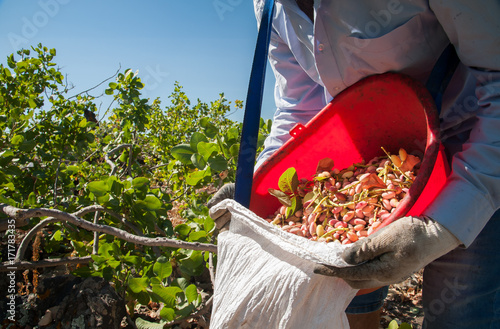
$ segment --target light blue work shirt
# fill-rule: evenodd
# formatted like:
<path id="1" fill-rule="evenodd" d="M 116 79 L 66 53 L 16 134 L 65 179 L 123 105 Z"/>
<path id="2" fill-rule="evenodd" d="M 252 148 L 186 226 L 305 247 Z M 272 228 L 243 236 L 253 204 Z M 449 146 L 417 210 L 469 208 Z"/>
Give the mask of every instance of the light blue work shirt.
<path id="1" fill-rule="evenodd" d="M 461 62 L 444 96 L 443 107 L 440 117 L 442 138 L 452 158 L 452 172 L 445 187 L 425 213 L 446 227 L 466 246 L 470 245 L 496 210 L 500 208 L 500 2 L 496 0 L 475 1 L 471 0 L 355 0 L 314 0 L 314 23 L 300 10 L 294 0 L 276 0 L 269 54 L 269 61 L 276 77 L 275 92 L 276 109 L 271 133 L 265 143 L 265 148 L 257 160 L 257 167 L 290 138 L 289 131 L 296 123 L 305 124 L 339 92 L 366 76 L 393 71 L 405 73 L 422 82 L 426 81 L 438 57 L 450 42 L 455 46 Z M 258 23 L 260 22 L 264 0 L 253 0 Z"/>

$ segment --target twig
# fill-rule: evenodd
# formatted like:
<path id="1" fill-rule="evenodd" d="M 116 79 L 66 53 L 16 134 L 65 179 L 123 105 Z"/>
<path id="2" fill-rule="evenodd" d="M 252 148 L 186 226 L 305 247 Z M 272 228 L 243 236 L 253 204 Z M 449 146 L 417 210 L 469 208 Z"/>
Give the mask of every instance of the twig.
<path id="1" fill-rule="evenodd" d="M 157 169 L 161 167 L 167 166 L 170 164 L 166 163 L 168 164 L 161 164 L 153 166 L 148 168 L 148 170 L 152 170 Z"/>
<path id="2" fill-rule="evenodd" d="M 95 231 L 94 234 L 94 238 L 93 249 L 92 254 L 96 255 L 98 254 L 99 244 L 99 235 L 97 231 Z M 94 215 L 94 224 L 98 224 L 100 215 L 101 213 L 100 211 L 96 211 Z"/>
<path id="3" fill-rule="evenodd" d="M 115 163 L 109 159 L 109 156 L 125 148 L 131 147 L 133 145 L 131 144 L 121 144 L 109 151 L 105 154 L 105 160 L 111 167 L 111 171 L 110 176 L 113 176 L 116 172 L 116 168 L 117 168 Z"/>
<path id="4" fill-rule="evenodd" d="M 67 100 L 74 98 L 82 94 L 87 93 L 92 90 L 98 87 L 107 81 L 111 79 L 117 75 L 121 69 L 121 65 L 119 65 L 119 67 L 115 73 L 111 76 L 102 81 L 98 84 L 93 87 L 90 88 L 74 95 L 67 98 Z"/>
<path id="5" fill-rule="evenodd" d="M 213 260 L 213 253 L 209 253 L 209 272 L 212 284 L 212 288 L 214 288 L 215 280 L 215 276 Z"/>
<path id="6" fill-rule="evenodd" d="M 0 272 L 15 271 L 23 271 L 28 269 L 50 267 L 55 267 L 60 265 L 73 264 L 86 264 L 92 261 L 91 256 L 85 256 L 83 257 L 74 257 L 51 259 L 47 259 L 35 262 L 27 261 L 12 262 L 8 261 L 6 262 L 0 263 Z"/>
<path id="7" fill-rule="evenodd" d="M 54 188 L 53 201 L 54 205 L 57 205 L 57 188 L 58 180 L 60 169 L 60 165 L 62 161 L 62 151 L 60 155 L 56 171 L 54 183 Z"/>

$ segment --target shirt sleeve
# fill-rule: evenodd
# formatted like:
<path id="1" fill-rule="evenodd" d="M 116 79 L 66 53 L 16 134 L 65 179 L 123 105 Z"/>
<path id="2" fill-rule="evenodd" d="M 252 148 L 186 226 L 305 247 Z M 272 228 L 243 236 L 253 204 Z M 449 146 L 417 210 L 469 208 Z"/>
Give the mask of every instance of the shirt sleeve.
<path id="1" fill-rule="evenodd" d="M 475 120 L 468 139 L 463 145 L 461 151 L 453 155 L 451 164 L 452 172 L 443 190 L 425 212 L 425 215 L 430 216 L 448 229 L 466 246 L 471 244 L 500 205 L 500 20 L 500 3 L 495 0 L 482 1 L 480 5 L 472 0 L 431 0 L 430 5 L 454 46 L 461 61 L 476 79 L 475 95 L 477 103 L 475 107 Z"/>
<path id="2" fill-rule="evenodd" d="M 271 34 L 271 39 L 269 49 L 269 61 L 275 76 L 276 84 L 275 82 L 274 94 L 276 109 L 270 134 L 266 139 L 264 145 L 264 149 L 260 154 L 257 160 L 256 168 L 260 165 L 282 145 L 290 138 L 289 131 L 295 124 L 300 123 L 305 124 L 326 105 L 325 88 L 313 80 L 301 66 L 287 44 L 279 37 L 274 29 Z"/>

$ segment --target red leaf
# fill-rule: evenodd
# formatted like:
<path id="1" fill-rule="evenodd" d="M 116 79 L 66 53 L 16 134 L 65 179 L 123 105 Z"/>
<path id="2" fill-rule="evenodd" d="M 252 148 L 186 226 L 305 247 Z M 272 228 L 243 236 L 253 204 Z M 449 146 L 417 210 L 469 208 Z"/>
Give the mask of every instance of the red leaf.
<path id="1" fill-rule="evenodd" d="M 381 188 L 385 188 L 387 187 L 383 180 L 378 177 L 376 173 L 372 173 L 365 178 L 361 181 L 362 190 L 363 189 L 369 189 L 375 187 Z"/>
<path id="2" fill-rule="evenodd" d="M 416 164 L 420 163 L 420 159 L 416 156 L 415 156 L 408 154 L 406 159 L 405 160 L 399 168 L 403 173 L 407 172 L 408 171 L 412 171 L 415 165 L 418 165 Z"/>

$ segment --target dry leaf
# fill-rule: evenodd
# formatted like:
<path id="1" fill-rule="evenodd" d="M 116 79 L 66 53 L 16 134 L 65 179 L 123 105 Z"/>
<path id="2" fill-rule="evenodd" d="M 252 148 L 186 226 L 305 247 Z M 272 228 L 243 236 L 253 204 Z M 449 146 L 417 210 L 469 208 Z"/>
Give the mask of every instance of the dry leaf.
<path id="1" fill-rule="evenodd" d="M 418 157 L 408 154 L 406 159 L 399 168 L 402 172 L 412 171 L 415 165 L 419 164 L 420 163 L 420 159 Z"/>
<path id="2" fill-rule="evenodd" d="M 362 190 L 363 189 L 369 189 L 375 187 L 382 188 L 386 188 L 386 184 L 383 181 L 383 180 L 378 177 L 376 173 L 372 173 L 365 178 L 361 181 Z"/>
<path id="3" fill-rule="evenodd" d="M 334 161 L 330 158 L 322 158 L 318 163 L 316 170 L 317 173 L 320 173 L 324 171 L 329 171 L 333 168 L 334 164 Z"/>

